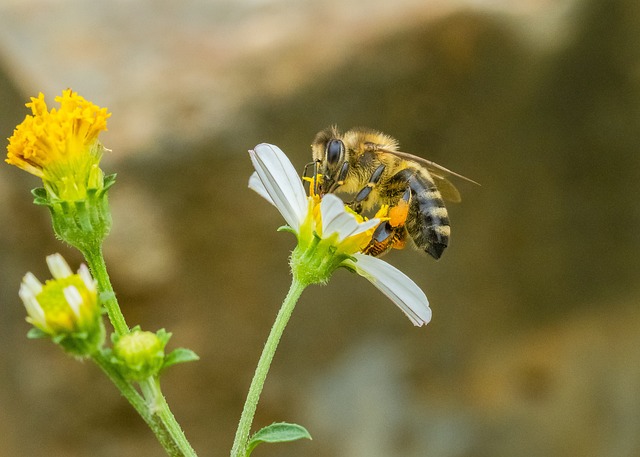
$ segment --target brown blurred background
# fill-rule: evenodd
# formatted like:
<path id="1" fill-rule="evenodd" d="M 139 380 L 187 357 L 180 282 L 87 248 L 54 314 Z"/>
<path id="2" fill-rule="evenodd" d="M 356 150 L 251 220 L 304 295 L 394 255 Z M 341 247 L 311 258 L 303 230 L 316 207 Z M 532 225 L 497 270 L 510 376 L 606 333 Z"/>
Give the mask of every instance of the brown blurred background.
<path id="1" fill-rule="evenodd" d="M 309 145 L 315 133 L 328 125 L 372 127 L 398 137 L 404 150 L 424 156 L 483 183 L 479 188 L 459 182 L 464 202 L 450 207 L 453 231 L 451 247 L 439 262 L 407 250 L 385 257 L 425 289 L 433 309 L 433 322 L 418 330 L 366 280 L 340 270 L 327 285 L 305 291 L 279 349 L 258 410 L 255 428 L 283 420 L 306 425 L 314 441 L 261 447 L 253 455 L 341 457 L 640 456 L 640 203 L 640 3 L 635 0 L 480 0 L 436 1 L 292 0 L 87 2 L 80 0 L 1 1 L 0 6 L 0 131 L 5 139 L 25 116 L 28 97 L 43 91 L 50 102 L 68 86 L 114 113 L 102 142 L 114 151 L 103 159 L 104 171 L 118 173 L 118 182 L 110 192 L 115 226 L 105 248 L 110 273 L 129 324 L 152 330 L 165 327 L 175 334 L 169 347 L 186 346 L 199 353 L 201 361 L 171 369 L 162 382 L 171 405 L 200 456 L 227 455 L 259 352 L 289 283 L 287 257 L 295 242 L 291 235 L 274 231 L 283 223 L 278 213 L 245 186 L 252 170 L 246 151 L 260 141 L 280 145 L 300 170 L 310 157 Z M 54 239 L 46 211 L 32 205 L 29 190 L 39 184 L 37 179 L 5 164 L 0 167 L 0 456 L 160 456 L 164 453 L 140 419 L 95 366 L 75 362 L 46 341 L 29 341 L 17 289 L 25 271 L 47 278 L 44 256 L 60 250 L 76 268 L 81 257 Z"/>

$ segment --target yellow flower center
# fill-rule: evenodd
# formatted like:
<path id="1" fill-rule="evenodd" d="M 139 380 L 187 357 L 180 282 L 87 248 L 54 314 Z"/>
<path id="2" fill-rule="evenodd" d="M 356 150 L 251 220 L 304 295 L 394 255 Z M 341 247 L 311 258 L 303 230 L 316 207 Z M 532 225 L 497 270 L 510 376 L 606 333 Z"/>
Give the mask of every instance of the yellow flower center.
<path id="1" fill-rule="evenodd" d="M 323 238 L 321 206 L 321 196 L 315 193 L 316 181 L 322 181 L 322 175 L 317 175 L 313 177 L 303 177 L 303 180 L 309 182 L 309 190 L 310 196 L 308 197 L 309 207 L 307 218 L 300 228 L 301 237 L 311 237 L 314 232 L 319 238 Z M 366 231 L 348 237 L 338 243 L 338 236 L 336 233 L 327 240 L 332 244 L 335 244 L 338 251 L 348 255 L 363 251 L 369 244 L 376 227 L 374 227 Z M 382 205 L 377 212 L 374 217 L 379 219 L 381 223 L 389 220 L 389 205 Z M 349 206 L 345 206 L 345 210 L 349 213 L 353 215 L 358 223 L 362 223 L 368 220 L 366 217 L 352 210 Z"/>
<path id="2" fill-rule="evenodd" d="M 52 334 L 78 332 L 92 326 L 93 322 L 100 312 L 96 294 L 88 290 L 84 283 L 79 275 L 75 274 L 64 278 L 56 279 L 47 281 L 36 298 L 44 312 L 47 328 L 40 328 L 47 333 Z M 67 300 L 63 290 L 69 287 L 74 287 L 81 298 L 81 303 L 77 310 L 74 310 Z M 31 323 L 37 324 L 29 319 Z"/>

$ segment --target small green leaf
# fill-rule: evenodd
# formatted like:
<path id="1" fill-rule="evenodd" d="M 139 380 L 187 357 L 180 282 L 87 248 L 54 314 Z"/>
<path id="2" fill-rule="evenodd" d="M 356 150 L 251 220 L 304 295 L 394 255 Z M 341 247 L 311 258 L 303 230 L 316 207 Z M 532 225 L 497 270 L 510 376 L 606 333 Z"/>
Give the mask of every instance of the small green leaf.
<path id="1" fill-rule="evenodd" d="M 44 188 L 40 187 L 41 188 L 34 188 L 31 192 L 34 197 L 34 199 L 33 203 L 39 206 L 50 206 L 50 202 L 46 191 Z"/>
<path id="2" fill-rule="evenodd" d="M 112 173 L 114 174 L 106 175 L 104 178 L 103 182 L 103 186 L 105 190 L 109 189 L 114 183 L 115 185 L 116 177 L 116 173 Z"/>
<path id="3" fill-rule="evenodd" d="M 173 351 L 165 356 L 163 365 L 162 370 L 164 370 L 170 366 L 180 363 L 182 363 L 199 360 L 199 356 L 193 351 L 189 349 L 183 348 L 178 348 Z"/>
<path id="4" fill-rule="evenodd" d="M 48 196 L 47 195 L 46 189 L 42 187 L 38 187 L 31 190 L 31 192 L 33 196 L 38 198 L 47 199 Z"/>
<path id="5" fill-rule="evenodd" d="M 279 232 L 287 232 L 292 233 L 295 235 L 296 233 L 294 229 L 293 229 L 288 225 L 283 225 L 276 230 Z"/>
<path id="6" fill-rule="evenodd" d="M 36 197 L 35 197 L 32 203 L 38 206 L 51 206 L 51 205 L 48 199 L 44 199 Z"/>
<path id="7" fill-rule="evenodd" d="M 167 344 L 172 335 L 172 333 L 171 332 L 167 332 L 163 327 L 162 329 L 160 329 L 156 332 L 156 336 L 161 340 L 163 344 L 163 348 Z"/>
<path id="8" fill-rule="evenodd" d="M 32 339 L 38 339 L 47 337 L 48 335 L 40 329 L 34 327 L 29 330 L 27 334 L 27 338 Z"/>
<path id="9" fill-rule="evenodd" d="M 308 431 L 303 427 L 297 424 L 283 423 L 275 423 L 261 429 L 252 436 L 249 441 L 247 446 L 246 457 L 250 456 L 251 452 L 261 443 L 269 443 L 288 442 L 303 439 L 312 439 L 312 438 Z"/>

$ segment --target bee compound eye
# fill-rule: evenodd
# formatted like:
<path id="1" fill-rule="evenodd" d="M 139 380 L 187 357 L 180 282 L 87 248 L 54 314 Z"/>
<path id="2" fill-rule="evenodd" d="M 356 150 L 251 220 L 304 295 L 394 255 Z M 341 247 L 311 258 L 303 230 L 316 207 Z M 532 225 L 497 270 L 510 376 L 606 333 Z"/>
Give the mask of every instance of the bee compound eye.
<path id="1" fill-rule="evenodd" d="M 332 139 L 327 143 L 326 150 L 326 158 L 327 162 L 331 164 L 335 164 L 339 162 L 342 158 L 343 154 L 344 145 L 342 141 L 337 139 Z"/>

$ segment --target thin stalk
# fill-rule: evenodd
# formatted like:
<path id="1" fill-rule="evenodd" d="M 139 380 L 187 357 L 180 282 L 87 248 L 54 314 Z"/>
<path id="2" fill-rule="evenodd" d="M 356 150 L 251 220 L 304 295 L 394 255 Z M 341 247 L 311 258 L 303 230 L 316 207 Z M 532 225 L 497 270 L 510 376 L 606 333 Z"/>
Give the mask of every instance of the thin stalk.
<path id="1" fill-rule="evenodd" d="M 196 457 L 196 453 L 187 440 L 182 430 L 172 413 L 160 389 L 159 383 L 155 378 L 139 383 L 146 398 L 143 398 L 130 382 L 125 379 L 101 353 L 93 355 L 93 360 L 101 368 L 148 425 L 170 457 Z M 98 284 L 101 300 L 107 311 L 108 316 L 117 336 L 121 336 L 130 332 L 118 303 L 106 269 L 101 247 L 98 246 L 83 250 L 82 252 Z"/>
<path id="2" fill-rule="evenodd" d="M 284 330 L 289 320 L 297 302 L 306 285 L 294 277 L 287 295 L 284 300 L 273 325 L 264 347 L 254 374 L 244 406 L 235 437 L 231 452 L 231 457 L 245 457 L 247 444 L 252 423 L 263 387 L 272 361 Z"/>
<path id="3" fill-rule="evenodd" d="M 97 364 L 115 385 L 147 424 L 156 436 L 158 440 L 169 456 L 176 457 L 190 456 L 196 454 L 184 454 L 180 452 L 167 428 L 160 420 L 151 413 L 147 402 L 134 387 L 134 386 L 125 379 L 120 374 L 103 354 L 97 353 L 92 356 L 93 361 Z"/>
<path id="4" fill-rule="evenodd" d="M 190 457 L 196 457 L 196 454 L 186 437 L 182 429 L 172 413 L 166 400 L 161 391 L 159 378 L 150 378 L 140 383 L 140 385 L 154 417 L 161 422 L 164 428 L 171 438 L 176 453 L 171 455 Z"/>
<path id="5" fill-rule="evenodd" d="M 117 335 L 121 336 L 129 332 L 129 328 L 121 311 L 107 272 L 106 266 L 100 245 L 96 246 L 97 247 L 81 250 L 89 265 L 91 271 L 98 284 L 98 288 L 101 300 L 105 307 L 110 321 Z"/>

